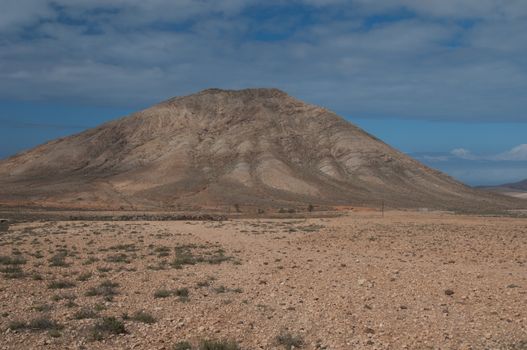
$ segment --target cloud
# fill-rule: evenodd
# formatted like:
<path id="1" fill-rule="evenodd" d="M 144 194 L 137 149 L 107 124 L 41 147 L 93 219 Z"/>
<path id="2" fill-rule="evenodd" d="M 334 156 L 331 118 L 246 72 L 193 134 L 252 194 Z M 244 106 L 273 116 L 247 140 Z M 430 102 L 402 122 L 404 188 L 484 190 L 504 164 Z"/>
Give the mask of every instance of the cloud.
<path id="1" fill-rule="evenodd" d="M 429 161 L 447 161 L 457 159 L 476 161 L 527 161 L 527 144 L 521 144 L 504 152 L 496 154 L 475 154 L 470 150 L 463 148 L 458 148 L 451 150 L 449 154 L 435 153 L 431 154 L 423 153 L 417 153 L 413 155 L 419 159 Z"/>
<path id="2" fill-rule="evenodd" d="M 506 120 L 527 121 L 525 92 L 527 88 L 527 69 L 522 58 L 527 55 L 527 44 L 522 35 L 527 29 L 527 1 L 471 0 L 383 0 L 375 1 L 310 0 L 257 2 L 252 0 L 201 1 L 78 0 L 7 0 L 0 15 L 0 99 L 45 101 L 141 107 L 175 95 L 186 94 L 208 87 L 240 88 L 258 86 L 275 86 L 303 99 L 326 106 L 348 116 L 480 120 Z"/>
<path id="3" fill-rule="evenodd" d="M 474 154 L 469 150 L 462 148 L 453 149 L 450 153 L 421 153 L 409 154 L 416 159 L 432 167 L 445 172 L 457 179 L 471 185 L 488 185 L 490 186 L 516 182 L 527 179 L 527 144 L 521 144 L 507 151 L 497 154 Z"/>
<path id="4" fill-rule="evenodd" d="M 458 149 L 453 149 L 451 152 L 451 154 L 458 158 L 469 160 L 474 160 L 478 158 L 472 154 L 471 151 L 461 148 L 456 148 Z"/>
<path id="5" fill-rule="evenodd" d="M 527 144 L 522 144 L 517 146 L 506 152 L 500 154 L 491 158 L 494 160 L 499 160 L 520 161 L 527 161 Z"/>
<path id="6" fill-rule="evenodd" d="M 415 153 L 411 153 L 410 155 L 419 160 L 430 162 L 440 162 L 457 160 L 499 162 L 502 161 L 516 162 L 514 161 L 522 162 L 527 161 L 527 144 L 521 144 L 514 147 L 507 151 L 495 154 L 475 154 L 470 150 L 463 148 L 456 148 L 447 153 L 436 152 L 432 153 L 421 152 Z"/>

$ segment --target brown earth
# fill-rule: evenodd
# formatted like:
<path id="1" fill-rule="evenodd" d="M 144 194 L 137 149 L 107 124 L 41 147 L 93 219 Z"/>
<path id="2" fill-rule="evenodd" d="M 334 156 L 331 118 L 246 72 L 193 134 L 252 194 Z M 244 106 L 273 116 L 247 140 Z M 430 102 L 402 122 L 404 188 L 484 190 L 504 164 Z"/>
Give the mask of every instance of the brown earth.
<path id="1" fill-rule="evenodd" d="M 429 168 L 392 148 L 326 109 L 304 103 L 276 89 L 251 89 L 236 91 L 210 89 L 190 96 L 174 98 L 132 115 L 70 137 L 53 141 L 0 162 L 0 205 L 57 208 L 151 210 L 157 209 L 226 211 L 236 205 L 255 212 L 261 208 L 293 208 L 311 203 L 321 206 L 345 206 L 378 207 L 382 200 L 390 208 L 431 208 L 484 210 L 494 208 L 526 208 L 526 201 L 472 189 L 435 170 Z"/>
<path id="2" fill-rule="evenodd" d="M 285 349 L 284 343 L 297 341 L 298 348 L 309 349 L 527 349 L 527 227 L 523 218 L 461 216 L 442 213 L 397 212 L 389 211 L 383 219 L 378 212 L 362 212 L 334 218 L 286 219 L 249 219 L 218 222 L 95 222 L 91 221 L 31 222 L 11 225 L 8 232 L 0 235 L 0 349 L 171 349 L 180 342 L 187 341 L 194 347 L 205 339 L 231 340 L 244 349 Z M 94 325 L 112 315 L 125 326 L 125 334 L 94 332 Z"/>

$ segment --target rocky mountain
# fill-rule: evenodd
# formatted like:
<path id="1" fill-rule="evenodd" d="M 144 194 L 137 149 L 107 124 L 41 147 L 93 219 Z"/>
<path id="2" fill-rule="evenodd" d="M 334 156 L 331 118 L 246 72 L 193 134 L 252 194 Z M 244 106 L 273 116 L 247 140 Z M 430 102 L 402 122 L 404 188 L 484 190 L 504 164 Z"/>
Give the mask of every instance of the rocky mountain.
<path id="1" fill-rule="evenodd" d="M 249 89 L 237 91 L 210 89 L 189 96 L 173 98 L 132 115 L 75 135 L 50 142 L 0 162 L 0 203 L 4 205 L 110 209 L 186 209 L 191 208 L 218 209 L 236 206 L 256 208 L 303 206 L 307 204 L 326 205 L 379 206 L 382 200 L 390 207 L 414 208 L 419 207 L 454 209 L 458 208 L 517 207 L 519 200 L 469 188 L 442 173 L 427 167 L 384 143 L 326 109 L 302 102 L 277 89 Z"/>

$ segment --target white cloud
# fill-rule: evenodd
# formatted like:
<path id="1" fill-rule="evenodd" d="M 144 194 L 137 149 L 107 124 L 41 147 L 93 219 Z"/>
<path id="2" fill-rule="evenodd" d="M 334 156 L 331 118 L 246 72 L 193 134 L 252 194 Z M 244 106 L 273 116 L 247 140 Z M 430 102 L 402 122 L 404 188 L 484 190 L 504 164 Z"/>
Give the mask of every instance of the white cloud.
<path id="1" fill-rule="evenodd" d="M 300 13 L 281 13 L 272 18 L 256 19 L 259 12 L 250 16 L 245 13 L 252 5 L 269 6 L 286 3 L 280 0 L 263 3 L 254 0 L 200 1 L 140 0 L 4 0 L 0 14 L 0 99 L 27 99 L 62 100 L 75 103 L 100 103 L 131 107 L 144 106 L 175 95 L 186 94 L 208 87 L 241 88 L 251 86 L 275 86 L 311 102 L 324 105 L 346 115 L 369 117 L 400 117 L 442 119 L 526 120 L 527 69 L 522 58 L 527 56 L 527 44 L 522 35 L 527 29 L 523 16 L 527 10 L 526 1 L 470 0 L 380 0 L 376 1 L 300 0 L 296 2 L 319 7 L 310 14 L 311 20 L 306 22 Z M 403 6 L 418 16 L 365 24 L 366 16 L 388 14 Z M 469 29 L 462 26 L 457 19 L 477 19 Z M 281 40 L 265 40 L 266 35 L 277 35 Z M 69 20 L 58 20 L 59 14 Z"/>
<path id="2" fill-rule="evenodd" d="M 445 172 L 461 181 L 471 185 L 498 185 L 516 182 L 523 180 L 527 178 L 527 144 L 521 144 L 507 151 L 497 154 L 474 154 L 469 150 L 462 148 L 453 149 L 449 154 L 433 153 L 429 154 L 425 153 L 409 154 L 418 160 L 430 166 Z"/>
<path id="3" fill-rule="evenodd" d="M 398 8 L 405 8 L 421 15 L 444 18 L 470 18 L 481 19 L 518 18 L 527 16 L 527 7 L 524 0 L 425 0 L 377 0 L 373 1 L 369 0 L 356 0 L 352 2 L 356 4 L 363 10 L 372 12 L 387 11 L 391 11 Z M 311 0 L 315 2 L 318 0 Z"/>
<path id="4" fill-rule="evenodd" d="M 463 159 L 472 160 L 476 159 L 476 158 L 469 150 L 461 148 L 457 148 L 452 150 L 451 153 L 453 155 L 456 157 Z"/>
<path id="5" fill-rule="evenodd" d="M 497 160 L 521 161 L 527 161 L 527 144 L 522 144 L 517 146 L 506 152 L 500 154 L 496 156 L 492 157 L 492 159 Z"/>
<path id="6" fill-rule="evenodd" d="M 437 156 L 419 155 L 419 159 L 428 160 L 438 159 L 446 156 L 450 161 L 452 158 L 452 156 L 459 159 L 469 160 L 490 161 L 527 161 L 527 144 L 520 144 L 507 151 L 497 154 L 475 154 L 468 150 L 463 148 L 459 148 L 453 149 L 450 153 L 450 158 L 445 155 Z"/>

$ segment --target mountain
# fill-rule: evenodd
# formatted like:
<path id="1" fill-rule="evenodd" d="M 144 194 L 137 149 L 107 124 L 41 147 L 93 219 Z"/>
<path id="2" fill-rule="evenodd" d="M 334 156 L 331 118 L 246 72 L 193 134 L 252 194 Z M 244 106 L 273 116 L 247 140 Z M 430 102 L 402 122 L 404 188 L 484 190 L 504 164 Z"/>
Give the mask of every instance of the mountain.
<path id="1" fill-rule="evenodd" d="M 527 191 L 527 179 L 524 180 L 519 182 L 508 184 L 501 186 L 504 187 L 514 189 L 516 190 Z"/>
<path id="2" fill-rule="evenodd" d="M 258 208 L 302 206 L 308 204 L 329 205 L 379 206 L 382 200 L 390 207 L 405 208 L 422 207 L 452 209 L 458 208 L 517 207 L 519 202 L 513 199 L 469 188 L 447 176 L 426 166 L 394 149 L 328 110 L 302 102 L 277 89 L 249 89 L 237 91 L 210 89 L 189 96 L 176 97 L 134 114 L 75 135 L 50 142 L 0 162 L 0 203 L 4 205 L 96 209 L 153 209 L 224 208 L 235 206 Z"/>
<path id="3" fill-rule="evenodd" d="M 512 183 L 496 186 L 492 186 L 480 187 L 483 189 L 497 193 L 517 198 L 527 199 L 527 179 L 519 182 Z"/>

